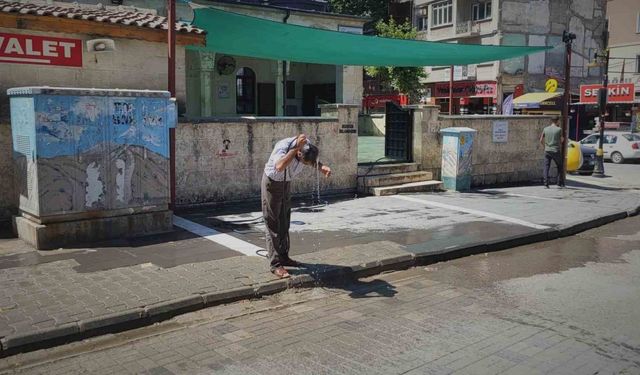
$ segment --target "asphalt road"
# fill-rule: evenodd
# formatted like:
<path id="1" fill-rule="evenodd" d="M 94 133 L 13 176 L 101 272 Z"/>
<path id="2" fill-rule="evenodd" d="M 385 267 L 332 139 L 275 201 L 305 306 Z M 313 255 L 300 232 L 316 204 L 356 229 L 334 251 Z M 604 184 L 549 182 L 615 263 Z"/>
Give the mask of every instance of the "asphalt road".
<path id="1" fill-rule="evenodd" d="M 125 373 L 178 374 L 434 374 L 456 373 L 477 374 L 528 374 L 547 373 L 570 374 L 640 374 L 640 217 L 633 217 L 571 237 L 495 253 L 483 254 L 411 270 L 386 274 L 348 284 L 287 292 L 261 299 L 212 308 L 185 315 L 154 326 L 96 338 L 51 349 L 0 359 L 0 372 L 39 374 L 121 374 Z"/>

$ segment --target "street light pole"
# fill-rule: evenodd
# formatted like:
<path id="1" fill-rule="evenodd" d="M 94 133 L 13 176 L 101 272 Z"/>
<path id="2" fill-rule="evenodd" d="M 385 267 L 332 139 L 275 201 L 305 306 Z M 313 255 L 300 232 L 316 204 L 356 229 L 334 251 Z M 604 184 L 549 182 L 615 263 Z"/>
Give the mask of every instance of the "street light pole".
<path id="1" fill-rule="evenodd" d="M 604 56 L 595 55 L 598 57 L 604 57 L 603 90 L 602 94 L 599 93 L 598 100 L 600 106 L 599 127 L 599 135 L 598 148 L 596 152 L 596 164 L 594 168 L 593 176 L 598 177 L 605 177 L 604 162 L 604 156 L 603 145 L 605 124 L 607 100 L 608 98 L 608 76 L 609 56 L 608 41 L 609 37 L 608 28 L 608 22 L 606 20 L 602 37 L 603 39 L 603 45 L 605 53 Z M 604 95 L 604 100 L 601 100 L 601 95 Z"/>
<path id="2" fill-rule="evenodd" d="M 565 44 L 565 65 L 564 78 L 565 84 L 562 113 L 562 145 L 561 149 L 562 161 L 562 171 L 559 171 L 559 184 L 561 180 L 564 185 L 566 179 L 566 162 L 567 146 L 569 123 L 569 107 L 571 99 L 571 82 L 570 84 L 571 72 L 572 42 L 576 39 L 576 35 L 565 30 L 563 33 L 563 41 Z M 560 181 L 560 172 L 562 174 L 562 178 Z"/>

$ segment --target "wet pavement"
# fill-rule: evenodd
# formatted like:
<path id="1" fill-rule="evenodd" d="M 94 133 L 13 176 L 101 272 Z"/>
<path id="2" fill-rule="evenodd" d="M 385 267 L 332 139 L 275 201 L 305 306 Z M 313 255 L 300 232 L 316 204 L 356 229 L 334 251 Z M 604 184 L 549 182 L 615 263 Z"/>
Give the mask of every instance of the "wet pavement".
<path id="1" fill-rule="evenodd" d="M 249 205 L 227 208 L 205 208 L 177 212 L 179 216 L 207 232 L 198 234 L 176 227 L 172 233 L 137 239 L 123 239 L 99 244 L 52 251 L 35 251 L 20 241 L 5 234 L 0 235 L 0 325 L 0 342 L 4 349 L 35 342 L 46 335 L 78 332 L 88 326 L 109 324 L 113 318 L 139 319 L 158 311 L 177 311 L 188 302 L 200 307 L 223 296 L 246 298 L 271 290 L 282 290 L 291 284 L 279 283 L 268 271 L 268 263 L 251 249 L 264 247 L 263 225 L 258 211 Z M 640 193 L 633 189 L 618 189 L 597 185 L 595 180 L 588 184 L 572 181 L 567 189 L 528 186 L 481 190 L 465 193 L 419 194 L 330 200 L 322 205 L 310 206 L 303 200 L 296 204 L 292 217 L 291 235 L 293 256 L 309 266 L 295 272 L 296 278 L 291 285 L 311 279 L 316 280 L 328 270 L 382 269 L 382 265 L 402 265 L 419 257 L 437 256 L 457 249 L 477 247 L 475 251 L 494 251 L 493 242 L 603 223 L 602 218 L 620 218 L 637 212 L 640 207 Z M 572 261 L 595 261 L 593 253 L 585 250 L 610 244 L 618 246 L 620 239 L 600 238 L 596 244 L 591 239 L 572 240 L 571 246 L 581 245 Z M 526 264 L 533 272 L 552 263 L 533 252 Z M 572 266 L 560 257 L 552 264 Z M 507 264 L 502 272 L 508 275 L 512 266 Z"/>
<path id="2" fill-rule="evenodd" d="M 219 306 L 183 315 L 151 327 L 91 339 L 51 349 L 19 355 L 0 360 L 0 373 L 17 374 L 410 374 L 640 374 L 640 326 L 637 322 L 640 303 L 640 217 L 635 216 L 569 237 L 498 252 L 483 254 L 319 288 L 293 290 L 255 300 Z"/>

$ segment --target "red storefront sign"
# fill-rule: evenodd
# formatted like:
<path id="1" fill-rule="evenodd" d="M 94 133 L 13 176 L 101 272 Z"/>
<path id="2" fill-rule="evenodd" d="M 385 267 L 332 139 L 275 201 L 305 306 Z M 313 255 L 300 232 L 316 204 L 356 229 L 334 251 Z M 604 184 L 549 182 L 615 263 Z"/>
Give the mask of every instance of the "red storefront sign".
<path id="1" fill-rule="evenodd" d="M 78 39 L 59 38 L 46 36 L 24 35 L 16 34 L 0 33 L 0 63 L 34 64 L 82 67 L 82 41 Z"/>
<path id="2" fill-rule="evenodd" d="M 401 94 L 397 95 L 368 95 L 363 98 L 363 107 L 368 109 L 379 108 L 385 108 L 386 102 L 391 101 L 399 105 L 408 105 L 408 96 Z"/>
<path id="3" fill-rule="evenodd" d="M 453 87 L 452 89 L 454 98 L 469 97 L 487 97 L 496 98 L 497 86 L 496 82 L 490 81 L 465 81 L 453 82 Z M 435 84 L 435 91 L 434 96 L 438 98 L 445 98 L 449 97 L 450 86 L 449 83 L 442 82 Z"/>
<path id="4" fill-rule="evenodd" d="M 619 84 L 610 84 L 607 86 L 608 96 L 607 100 L 609 103 L 632 102 L 634 101 L 635 87 L 633 83 L 623 83 Z M 580 103 L 597 103 L 598 99 L 598 90 L 603 87 L 603 85 L 594 85 L 580 85 Z"/>

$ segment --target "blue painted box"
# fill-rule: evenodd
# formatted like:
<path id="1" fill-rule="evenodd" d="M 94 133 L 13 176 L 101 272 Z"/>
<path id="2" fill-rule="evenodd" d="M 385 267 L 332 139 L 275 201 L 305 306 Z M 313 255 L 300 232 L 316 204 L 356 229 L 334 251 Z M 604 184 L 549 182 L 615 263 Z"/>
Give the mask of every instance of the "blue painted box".
<path id="1" fill-rule="evenodd" d="M 19 209 L 42 223 L 72 214 L 74 219 L 85 217 L 101 217 L 135 212 L 139 210 L 167 209 L 169 198 L 169 128 L 175 126 L 176 118 L 175 102 L 166 91 L 81 89 L 71 88 L 27 87 L 9 89 L 14 159 L 16 166 L 17 187 L 20 195 Z"/>
<path id="2" fill-rule="evenodd" d="M 443 136 L 442 163 L 442 170 L 441 175 L 444 187 L 448 190 L 463 191 L 469 190 L 471 185 L 472 159 L 473 142 L 475 136 L 476 130 L 469 128 L 459 127 L 441 129 L 440 132 Z"/>

